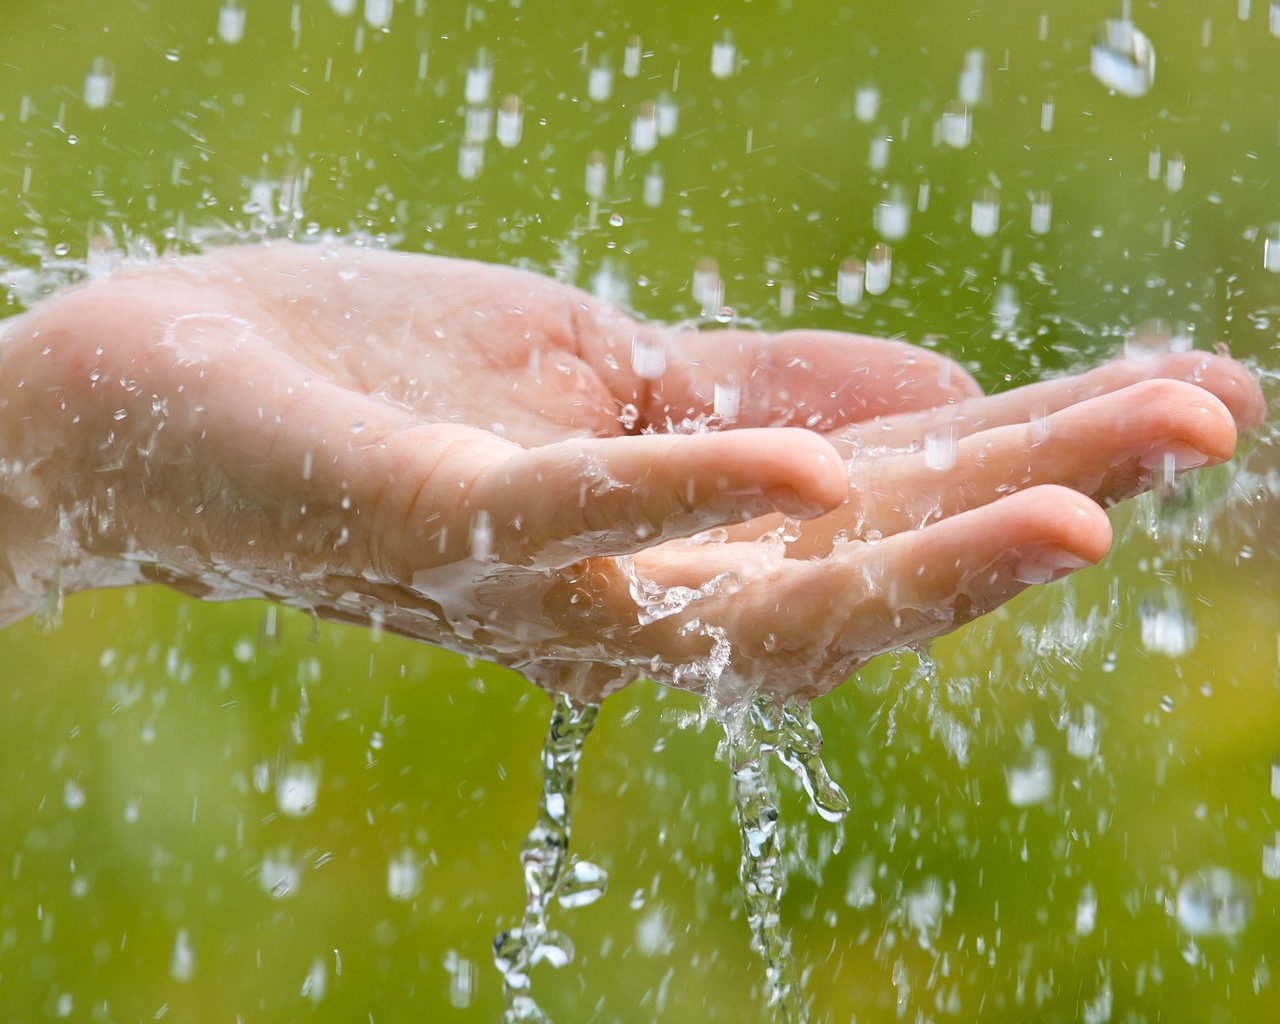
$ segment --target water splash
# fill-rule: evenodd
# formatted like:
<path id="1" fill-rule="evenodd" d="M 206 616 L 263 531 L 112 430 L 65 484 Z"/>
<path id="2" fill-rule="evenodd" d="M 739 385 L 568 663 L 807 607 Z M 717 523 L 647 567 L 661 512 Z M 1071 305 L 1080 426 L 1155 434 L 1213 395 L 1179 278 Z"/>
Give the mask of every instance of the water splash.
<path id="1" fill-rule="evenodd" d="M 816 812 L 828 822 L 842 822 L 849 812 L 849 799 L 831 778 L 821 758 L 822 738 L 806 700 L 794 697 L 784 703 L 764 696 L 721 716 L 726 732 L 726 744 L 731 767 L 733 790 L 742 841 L 739 875 L 752 936 L 751 947 L 764 959 L 766 968 L 766 1001 L 783 1024 L 806 1024 L 809 1016 L 787 931 L 782 927 L 780 909 L 786 882 L 777 800 L 767 773 L 767 758 L 773 756 L 798 777 Z"/>
<path id="2" fill-rule="evenodd" d="M 526 903 L 521 925 L 500 933 L 494 940 L 494 961 L 503 979 L 506 1008 L 502 1021 L 506 1024 L 548 1023 L 549 1019 L 531 996 L 530 969 L 542 961 L 558 968 L 568 963 L 575 953 L 568 937 L 547 927 L 547 912 L 554 897 L 564 908 L 576 908 L 593 902 L 604 893 L 608 877 L 601 867 L 568 856 L 571 821 L 570 812 L 582 751 L 598 715 L 599 703 L 576 705 L 565 694 L 555 695 L 551 719 L 541 756 L 543 785 L 537 821 L 521 848 L 521 863 L 526 892 Z"/>

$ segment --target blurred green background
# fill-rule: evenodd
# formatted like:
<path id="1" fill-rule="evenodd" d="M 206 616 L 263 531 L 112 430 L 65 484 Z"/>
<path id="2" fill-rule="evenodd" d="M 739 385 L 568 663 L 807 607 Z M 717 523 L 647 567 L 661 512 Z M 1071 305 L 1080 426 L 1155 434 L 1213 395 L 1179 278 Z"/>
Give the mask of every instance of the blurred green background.
<path id="1" fill-rule="evenodd" d="M 1273 366 L 1280 288 L 1263 255 L 1280 219 L 1280 10 L 1257 0 L 1132 5 L 1157 54 L 1154 88 L 1140 99 L 1111 94 L 1090 72 L 1090 44 L 1111 3 L 593 2 L 290 0 L 41 0 L 0 11 L 0 256 L 8 314 L 111 258 L 261 236 L 338 234 L 364 243 L 526 265 L 608 294 L 648 317 L 697 316 L 690 285 L 695 260 L 717 260 L 732 316 L 770 328 L 805 324 L 900 336 L 954 353 L 993 390 L 1113 354 L 1130 326 L 1156 316 Z M 76 596 L 52 628 L 24 621 L 0 636 L 0 1021 L 494 1021 L 502 1005 L 490 941 L 523 905 L 516 851 L 533 819 L 548 699 L 511 674 L 440 652 L 253 603 L 206 606 L 157 589 Z M 1103 567 L 1039 591 L 933 647 L 939 676 L 922 674 L 913 655 L 875 665 L 816 707 L 833 771 L 854 801 L 842 850 L 788 782 L 782 784 L 793 872 L 784 907 L 818 1021 L 1268 1022 L 1280 1019 L 1280 830 L 1276 458 L 1265 436 L 1235 478 L 1221 472 L 1184 502 L 1117 511 L 1120 546 Z M 676 728 L 697 700 L 641 683 L 608 700 L 583 762 L 574 845 L 612 874 L 600 903 L 553 917 L 578 947 L 569 967 L 535 969 L 534 992 L 556 1021 L 767 1021 L 736 885 L 738 839 L 715 731 Z M 913 209 L 887 291 L 846 309 L 834 299 L 837 265 L 876 244 L 875 205 L 897 194 Z M 523 102 L 523 137 L 512 149 L 487 139 L 478 175 L 461 175 L 467 69 L 487 61 L 494 86 L 470 124 L 477 136 L 504 95 Z M 634 116 L 665 93 L 679 125 L 648 154 L 629 146 Z M 972 140 L 956 149 L 938 138 L 939 118 L 961 90 L 971 90 Z M 999 192 L 1000 228 L 988 238 L 971 231 L 971 201 L 985 188 Z M 1031 195 L 1052 194 L 1052 229 L 1031 232 Z M 598 150 L 608 170 L 601 196 L 587 197 L 586 163 Z M 712 75 L 712 45 L 732 40 L 733 74 Z M 588 97 L 589 70 L 613 69 L 610 96 Z M 630 36 L 643 50 L 636 77 L 623 74 Z M 643 181 L 661 168 L 659 204 L 643 202 Z M 783 280 L 795 284 L 795 313 L 778 308 Z"/>

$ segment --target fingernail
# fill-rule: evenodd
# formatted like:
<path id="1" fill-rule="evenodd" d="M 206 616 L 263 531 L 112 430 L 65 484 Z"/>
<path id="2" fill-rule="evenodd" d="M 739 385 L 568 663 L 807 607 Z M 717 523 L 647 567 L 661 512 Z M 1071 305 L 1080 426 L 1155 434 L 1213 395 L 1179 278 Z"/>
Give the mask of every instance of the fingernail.
<path id="1" fill-rule="evenodd" d="M 1140 466 L 1145 469 L 1155 471 L 1183 471 L 1205 465 L 1209 460 L 1209 456 L 1190 445 L 1183 442 L 1172 442 L 1157 447 L 1144 454 L 1140 459 Z"/>
<path id="2" fill-rule="evenodd" d="M 1091 564 L 1088 560 L 1082 558 L 1056 545 L 1045 545 L 1032 549 L 1022 557 L 1015 567 L 1013 575 L 1018 582 L 1029 584 L 1043 584 L 1059 579 L 1073 571 Z"/>

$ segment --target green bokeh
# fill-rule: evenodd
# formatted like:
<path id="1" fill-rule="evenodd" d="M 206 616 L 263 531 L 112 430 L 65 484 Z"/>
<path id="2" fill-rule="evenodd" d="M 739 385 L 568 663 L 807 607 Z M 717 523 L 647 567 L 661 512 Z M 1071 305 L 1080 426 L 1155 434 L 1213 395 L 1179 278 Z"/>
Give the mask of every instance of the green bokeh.
<path id="1" fill-rule="evenodd" d="M 1089 44 L 1110 3 L 846 4 L 777 0 L 721 4 L 398 1 L 386 32 L 317 0 L 249 0 L 243 41 L 217 40 L 218 0 L 45 0 L 0 11 L 0 259 L 12 282 L 9 312 L 31 298 L 29 269 L 75 274 L 91 249 L 185 249 L 255 235 L 336 233 L 368 243 L 526 265 L 590 287 L 621 282 L 635 311 L 670 321 L 697 314 L 688 286 L 696 259 L 716 259 L 735 317 L 779 328 L 778 281 L 796 284 L 793 323 L 901 336 L 953 352 L 991 389 L 1114 353 L 1126 326 L 1161 316 L 1272 365 L 1280 279 L 1263 268 L 1263 239 L 1280 218 L 1280 39 L 1269 33 L 1267 3 L 1133 4 L 1159 55 L 1155 89 L 1139 100 L 1110 95 L 1089 73 Z M 502 998 L 489 944 L 523 902 L 516 853 L 533 817 L 547 699 L 511 674 L 426 648 L 251 603 L 205 606 L 157 589 L 77 596 L 52 630 L 27 622 L 0 632 L 0 1021 L 496 1021 Z M 834 836 L 784 783 L 796 868 L 784 906 L 819 1021 L 1103 1021 L 1135 1022 L 1280 1020 L 1280 882 L 1263 876 L 1264 847 L 1280 846 L 1270 764 L 1280 750 L 1276 517 L 1265 477 L 1276 459 L 1262 444 L 1205 545 L 1153 539 L 1118 512 L 1119 549 L 1102 568 L 1035 594 L 935 646 L 939 684 L 912 682 L 911 657 L 875 667 L 817 706 L 833 772 L 854 798 L 843 851 L 823 858 Z M 640 684 L 607 701 L 578 788 L 575 845 L 612 873 L 605 899 L 555 918 L 578 948 L 571 966 L 535 971 L 535 992 L 557 1021 L 766 1021 L 736 888 L 738 842 L 714 731 L 675 727 L 696 700 Z M 873 207 L 896 184 L 914 201 L 927 179 L 929 202 L 894 249 L 893 287 L 847 311 L 834 302 L 836 266 L 874 245 Z M 476 180 L 458 176 L 466 70 L 484 47 L 494 64 L 494 97 L 522 97 L 525 135 L 512 151 L 489 142 Z M 1175 916 L 1179 886 L 1215 865 L 1231 871 L 1251 903 L 1241 935 L 1190 940 Z M 965 149 L 936 144 L 935 128 L 971 49 L 985 53 L 986 87 Z M 1181 592 L 1198 627 L 1194 648 L 1175 659 L 1143 646 L 1140 606 Z M 642 157 L 626 148 L 637 105 L 667 92 L 679 105 L 679 132 Z M 1036 747 L 1053 765 L 1052 796 L 1031 808 L 1011 806 L 1006 775 Z M 301 765 L 320 777 L 314 811 L 294 819 L 277 808 L 276 783 Z M 970 232 L 970 201 L 984 186 L 1000 190 L 1001 230 L 991 239 Z M 406 852 L 422 869 L 416 899 L 390 899 L 387 864 Z M 98 57 L 114 67 L 113 103 L 88 110 L 83 79 Z M 742 62 L 731 79 L 711 76 L 710 49 L 730 31 Z M 609 101 L 587 99 L 587 69 L 603 57 L 618 71 Z M 611 169 L 596 207 L 584 195 L 585 163 L 599 150 Z M 1098 753 L 1072 757 L 1067 737 L 1091 707 Z M 1030 193 L 1053 193 L 1053 230 L 1030 233 Z M 646 53 L 637 79 L 621 76 L 623 46 L 636 33 Z M 872 83 L 881 91 L 875 120 L 855 119 L 855 91 Z M 642 179 L 656 162 L 665 176 L 662 205 L 641 202 Z M 1087 886 L 1097 895 L 1096 928 L 1077 934 L 1076 909 Z M 264 891 L 272 864 L 298 868 L 290 893 Z M 1018 303 L 1011 326 L 991 315 L 1002 284 Z M 924 927 L 919 893 L 942 895 L 938 926 Z M 869 168 L 872 139 L 892 137 L 887 168 Z M 1186 181 L 1171 192 L 1163 167 L 1180 153 Z M 192 952 L 190 973 L 173 969 L 178 937 Z M 246 209 L 256 188 L 273 196 L 274 210 Z"/>

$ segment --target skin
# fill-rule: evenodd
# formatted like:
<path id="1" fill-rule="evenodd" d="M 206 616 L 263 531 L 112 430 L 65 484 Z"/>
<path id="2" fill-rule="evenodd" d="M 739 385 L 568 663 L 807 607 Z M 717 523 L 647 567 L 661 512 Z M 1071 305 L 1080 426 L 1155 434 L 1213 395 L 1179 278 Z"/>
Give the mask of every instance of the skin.
<path id="1" fill-rule="evenodd" d="M 1195 351 L 1101 368 L 988 397 L 949 359 L 902 343 L 828 332 L 686 332 L 640 323 L 578 291 L 529 273 L 462 260 L 279 243 L 130 268 L 59 294 L 4 324 L 0 370 L 0 623 L 32 612 L 55 577 L 64 591 L 153 580 L 203 598 L 262 596 L 490 658 L 586 700 L 643 674 L 729 699 L 746 691 L 823 694 L 879 652 L 947 632 L 1023 591 L 1102 559 L 1112 542 L 1104 507 L 1149 487 L 1154 474 L 1228 460 L 1241 430 L 1261 422 L 1264 400 L 1250 375 L 1229 357 Z M 716 386 L 738 397 L 731 419 L 716 412 Z M 707 670 L 708 654 L 732 652 L 719 672 Z"/>

